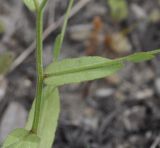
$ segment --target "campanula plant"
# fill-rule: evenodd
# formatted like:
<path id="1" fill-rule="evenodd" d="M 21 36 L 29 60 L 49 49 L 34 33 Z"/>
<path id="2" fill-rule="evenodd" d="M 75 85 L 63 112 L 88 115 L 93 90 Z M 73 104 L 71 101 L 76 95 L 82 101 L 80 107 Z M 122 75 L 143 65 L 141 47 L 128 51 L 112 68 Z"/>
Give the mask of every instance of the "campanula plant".
<path id="1" fill-rule="evenodd" d="M 25 5 L 32 11 L 36 14 L 36 56 L 37 80 L 37 85 L 35 99 L 32 106 L 25 128 L 21 129 L 17 129 L 10 133 L 4 142 L 3 148 L 51 148 L 54 140 L 60 111 L 60 103 L 58 87 L 67 84 L 76 83 L 91 80 L 102 78 L 113 74 L 123 68 L 126 62 L 133 62 L 135 63 L 153 59 L 156 54 L 160 53 L 160 49 L 148 52 L 141 52 L 133 54 L 128 56 L 115 59 L 109 59 L 96 56 L 88 57 L 72 58 L 60 60 L 58 58 L 60 54 L 60 50 L 62 45 L 67 25 L 70 12 L 74 2 L 74 0 L 70 0 L 69 3 L 61 33 L 57 37 L 55 41 L 53 61 L 45 69 L 43 66 L 43 62 L 42 58 L 43 54 L 43 19 L 44 9 L 46 5 L 48 0 L 24 0 Z"/>

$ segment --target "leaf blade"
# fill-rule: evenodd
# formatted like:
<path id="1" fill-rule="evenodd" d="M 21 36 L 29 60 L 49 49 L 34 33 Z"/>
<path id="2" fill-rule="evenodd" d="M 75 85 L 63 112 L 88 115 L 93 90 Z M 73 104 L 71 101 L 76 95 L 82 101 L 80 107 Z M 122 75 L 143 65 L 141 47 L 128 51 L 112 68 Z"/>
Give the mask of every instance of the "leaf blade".
<path id="1" fill-rule="evenodd" d="M 61 62 L 56 62 L 47 67 L 45 73 L 50 75 L 49 77 L 45 79 L 45 83 L 48 85 L 60 86 L 61 85 L 72 83 L 76 83 L 88 80 L 91 80 L 101 78 L 112 74 L 116 72 L 123 67 L 123 64 L 117 62 L 107 67 L 107 68 L 103 66 L 104 63 L 108 61 L 112 61 L 104 58 L 98 57 L 81 57 L 83 58 L 78 58 L 62 60 Z"/>
<path id="2" fill-rule="evenodd" d="M 35 7 L 34 1 L 32 0 L 23 0 L 23 2 L 29 10 L 34 11 L 35 11 L 36 8 Z"/>
<path id="3" fill-rule="evenodd" d="M 33 148 L 37 148 L 40 141 L 40 138 L 34 134 L 24 129 L 15 129 L 14 131 L 9 134 L 5 141 L 3 145 L 3 148 L 22 148 L 20 147 L 27 148 L 31 147 Z"/>
<path id="4" fill-rule="evenodd" d="M 64 20 L 64 21 L 60 35 L 57 36 L 56 41 L 56 46 L 55 44 L 56 48 L 54 50 L 54 57 L 55 61 L 57 61 L 60 54 L 60 52 L 63 42 L 67 26 L 69 18 L 69 16 L 71 11 L 72 5 L 73 7 L 74 0 L 70 0 L 69 3 L 66 13 Z"/>
<path id="5" fill-rule="evenodd" d="M 135 53 L 124 58 L 125 61 L 136 63 L 142 62 L 153 59 L 155 57 L 154 54 L 151 54 L 147 52 L 138 52 L 140 53 Z"/>
<path id="6" fill-rule="evenodd" d="M 44 90 L 44 96 L 42 102 L 42 108 L 41 112 L 39 125 L 38 130 L 38 136 L 43 140 L 41 140 L 38 148 L 49 148 L 52 146 L 53 140 L 55 136 L 55 133 L 59 116 L 60 110 L 60 103 L 58 89 L 56 88 L 47 86 Z M 33 102 L 32 108 L 30 112 L 29 117 L 27 122 L 26 127 L 27 130 L 31 129 L 33 120 L 35 106 Z"/>
<path id="7" fill-rule="evenodd" d="M 160 53 L 160 49 L 157 50 L 148 52 L 141 52 L 113 60 L 103 58 L 99 57 L 84 57 L 80 58 L 66 59 L 59 62 L 56 62 L 51 64 L 46 68 L 45 73 L 46 78 L 45 79 L 45 83 L 48 85 L 60 86 L 66 84 L 75 83 L 102 78 L 109 75 L 116 73 L 118 71 L 123 68 L 123 64 L 125 64 L 125 62 L 132 62 L 136 63 L 144 61 L 153 59 L 155 56 L 155 54 L 159 54 Z"/>
<path id="8" fill-rule="evenodd" d="M 43 0 L 37 0 L 36 3 L 37 4 L 35 4 L 34 0 L 23 0 L 23 2 L 29 10 L 34 11 L 36 10 L 36 6 L 40 6 L 42 4 Z"/>
<path id="9" fill-rule="evenodd" d="M 61 44 L 61 34 L 59 34 L 56 38 L 53 51 L 54 51 L 53 56 L 54 56 L 54 60 L 57 61 L 60 53 L 58 52 L 60 52 Z"/>

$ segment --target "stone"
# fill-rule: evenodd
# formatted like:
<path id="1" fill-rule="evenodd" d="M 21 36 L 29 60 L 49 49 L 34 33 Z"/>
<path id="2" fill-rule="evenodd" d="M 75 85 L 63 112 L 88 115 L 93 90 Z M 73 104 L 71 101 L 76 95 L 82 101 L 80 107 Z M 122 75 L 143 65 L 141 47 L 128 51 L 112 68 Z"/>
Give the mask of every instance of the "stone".
<path id="1" fill-rule="evenodd" d="M 86 9 L 91 10 L 86 12 L 86 17 L 87 17 L 102 16 L 106 14 L 108 10 L 107 10 L 105 6 L 98 3 L 92 3 L 86 7 L 88 8 Z"/>
<path id="2" fill-rule="evenodd" d="M 153 90 L 148 88 L 148 89 L 141 90 L 135 93 L 135 98 L 138 100 L 144 100 L 148 98 L 150 98 L 154 95 L 154 91 Z"/>
<path id="3" fill-rule="evenodd" d="M 145 120 L 144 121 L 145 117 L 145 109 L 144 107 L 140 107 L 137 106 L 133 107 L 130 109 L 124 112 L 123 117 L 123 122 L 126 129 L 127 130 L 131 132 L 132 131 L 137 131 L 143 127 L 145 123 L 144 124 Z"/>
<path id="4" fill-rule="evenodd" d="M 132 47 L 127 37 L 122 34 L 123 33 L 115 32 L 117 33 L 113 33 L 111 37 L 112 37 L 111 48 L 115 53 L 122 54 L 126 54 L 127 52 L 127 54 L 131 52 L 132 51 Z"/>
<path id="5" fill-rule="evenodd" d="M 113 90 L 115 89 L 109 88 L 99 88 L 101 89 L 97 89 L 94 96 L 98 98 L 103 98 L 108 97 L 113 95 L 115 91 Z"/>
<path id="6" fill-rule="evenodd" d="M 69 33 L 70 37 L 72 40 L 81 42 L 87 40 L 89 37 L 91 33 L 92 27 L 92 25 L 90 24 L 82 24 L 78 25 L 75 25 L 70 27 L 69 29 Z"/>
<path id="7" fill-rule="evenodd" d="M 143 8 L 142 8 L 136 4 L 132 4 L 131 7 L 131 9 L 134 14 L 136 18 L 141 20 L 142 19 L 146 19 L 147 17 L 147 15 Z"/>

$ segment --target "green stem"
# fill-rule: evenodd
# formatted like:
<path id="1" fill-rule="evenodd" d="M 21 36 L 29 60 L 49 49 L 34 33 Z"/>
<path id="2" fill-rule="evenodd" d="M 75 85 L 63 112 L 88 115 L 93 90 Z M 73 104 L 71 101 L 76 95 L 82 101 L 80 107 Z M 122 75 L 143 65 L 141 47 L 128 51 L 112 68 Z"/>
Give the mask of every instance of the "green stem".
<path id="1" fill-rule="evenodd" d="M 38 10 L 37 11 L 36 29 L 36 42 L 37 44 L 36 48 L 37 46 L 36 53 L 36 60 L 37 76 L 37 82 L 36 95 L 35 110 L 33 123 L 32 128 L 32 132 L 37 133 L 38 126 L 40 118 L 40 111 L 42 98 L 43 92 L 43 62 L 42 57 L 43 53 L 42 49 L 43 51 L 43 42 L 42 38 L 43 30 L 43 10 L 40 9 Z"/>

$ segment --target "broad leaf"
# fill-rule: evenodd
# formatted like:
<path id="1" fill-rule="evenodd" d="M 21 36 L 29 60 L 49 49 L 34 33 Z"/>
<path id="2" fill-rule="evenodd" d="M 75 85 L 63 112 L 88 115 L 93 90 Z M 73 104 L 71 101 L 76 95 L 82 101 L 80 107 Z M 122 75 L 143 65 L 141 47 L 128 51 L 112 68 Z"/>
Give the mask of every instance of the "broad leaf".
<path id="1" fill-rule="evenodd" d="M 9 52 L 5 52 L 5 53 L 0 54 L 0 75 L 3 74 L 4 74 L 8 71 L 10 66 L 13 61 L 14 57 L 13 53 Z"/>
<path id="2" fill-rule="evenodd" d="M 38 145 L 40 141 L 40 138 L 34 134 L 24 129 L 17 129 L 15 130 L 10 134 L 9 135 L 5 141 L 3 147 L 4 148 L 38 148 Z"/>
<path id="3" fill-rule="evenodd" d="M 46 68 L 45 73 L 47 78 L 45 79 L 45 83 L 49 85 L 59 86 L 64 84 L 81 82 L 84 81 L 96 79 L 104 77 L 112 74 L 116 72 L 123 67 L 123 64 L 119 63 L 112 63 L 114 64 L 107 66 L 109 67 L 103 66 L 104 63 L 112 61 L 107 59 L 99 57 L 81 57 L 83 58 L 68 59 L 53 63 Z"/>
<path id="4" fill-rule="evenodd" d="M 113 60 L 111 60 L 99 57 L 86 57 L 70 59 L 66 59 L 59 62 L 55 62 L 51 64 L 46 68 L 45 73 L 45 83 L 48 85 L 58 86 L 71 83 L 84 82 L 82 81 L 92 80 L 105 77 L 114 73 L 123 68 L 123 64 L 126 62 L 140 62 L 152 59 L 155 55 L 156 54 L 160 53 L 160 49 L 158 50 L 147 52 L 141 52 L 137 53 L 124 57 Z"/>
<path id="5" fill-rule="evenodd" d="M 38 136 L 43 140 L 41 140 L 39 145 L 38 148 L 51 148 L 53 141 L 55 137 L 56 127 L 57 129 L 57 124 L 59 116 L 60 108 L 60 103 L 58 89 L 56 88 L 51 87 L 47 86 L 44 90 L 44 96 L 42 101 L 41 112 L 40 121 L 38 129 Z M 33 102 L 32 108 L 30 112 L 28 121 L 26 125 L 26 129 L 29 130 L 31 129 L 35 107 L 34 103 Z"/>

